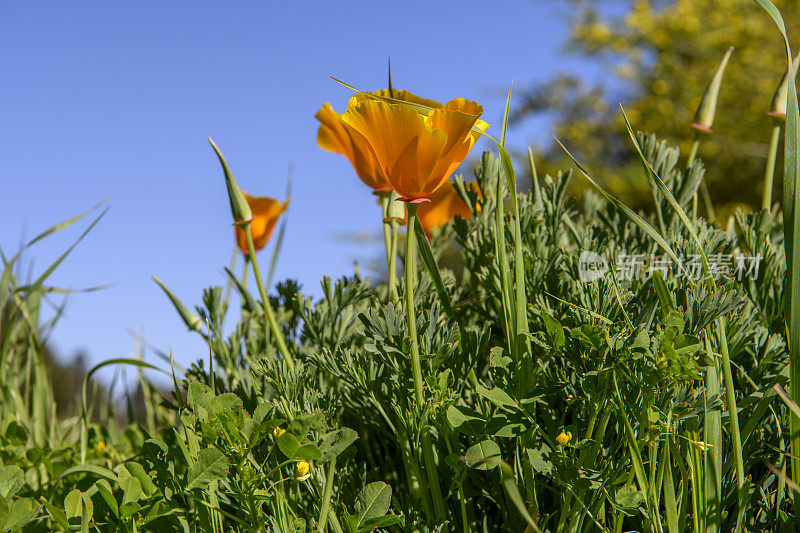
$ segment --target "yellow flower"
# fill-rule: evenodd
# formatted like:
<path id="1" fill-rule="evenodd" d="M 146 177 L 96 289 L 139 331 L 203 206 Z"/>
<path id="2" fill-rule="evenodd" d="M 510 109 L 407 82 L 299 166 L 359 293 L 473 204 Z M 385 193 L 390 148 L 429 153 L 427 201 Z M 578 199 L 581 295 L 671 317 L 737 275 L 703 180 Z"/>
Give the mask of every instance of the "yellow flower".
<path id="1" fill-rule="evenodd" d="M 556 440 L 559 444 L 563 446 L 565 445 L 571 440 L 572 436 L 571 432 L 567 431 L 568 432 L 562 432 L 557 436 Z"/>
<path id="2" fill-rule="evenodd" d="M 489 124 L 479 119 L 484 109 L 476 102 L 463 99 L 454 99 L 443 106 L 434 106 L 425 116 L 407 105 L 379 100 L 364 94 L 357 94 L 350 99 L 347 110 L 341 117 L 342 123 L 350 138 L 369 149 L 381 174 L 403 200 L 423 202 L 445 182 L 465 158 L 480 135 L 471 130 L 475 125 L 485 130 Z"/>
<path id="3" fill-rule="evenodd" d="M 278 219 L 288 206 L 289 198 L 282 204 L 276 199 L 265 197 L 253 197 L 245 193 L 243 194 L 252 212 L 252 217 L 250 225 L 250 229 L 253 241 L 255 251 L 262 249 L 268 242 L 273 232 Z M 235 234 L 238 246 L 245 255 L 248 255 L 248 246 L 245 232 L 238 224 L 235 228 Z"/>
<path id="4" fill-rule="evenodd" d="M 273 431 L 273 434 L 275 438 L 278 438 L 283 435 L 286 431 L 286 430 L 280 427 L 275 427 Z"/>
<path id="5" fill-rule="evenodd" d="M 464 220 L 468 218 L 472 215 L 472 211 L 461 198 L 455 188 L 454 184 L 449 181 L 428 197 L 431 201 L 420 204 L 417 211 L 417 215 L 422 226 L 426 234 L 430 238 L 433 230 L 453 219 L 456 215 L 461 216 Z M 468 189 L 477 191 L 476 182 L 466 184 Z"/>
<path id="6" fill-rule="evenodd" d="M 102 453 L 106 447 L 106 443 L 104 441 L 100 441 L 96 443 L 95 448 L 98 453 Z"/>
<path id="7" fill-rule="evenodd" d="M 301 460 L 296 463 L 295 468 L 295 472 L 294 477 L 299 481 L 304 481 L 310 477 L 309 469 L 310 471 L 310 466 L 307 461 Z"/>
<path id="8" fill-rule="evenodd" d="M 317 138 L 318 145 L 323 149 L 343 155 L 351 162 L 357 174 L 363 182 L 376 191 L 390 191 L 391 187 L 381 170 L 371 148 L 363 136 L 346 127 L 342 119 L 342 115 L 335 112 L 329 103 L 325 103 L 315 116 L 320 123 Z M 391 94 L 388 89 L 368 93 L 384 97 L 392 97 L 396 99 L 438 108 L 443 106 L 438 102 L 419 97 L 405 90 L 394 90 Z"/>

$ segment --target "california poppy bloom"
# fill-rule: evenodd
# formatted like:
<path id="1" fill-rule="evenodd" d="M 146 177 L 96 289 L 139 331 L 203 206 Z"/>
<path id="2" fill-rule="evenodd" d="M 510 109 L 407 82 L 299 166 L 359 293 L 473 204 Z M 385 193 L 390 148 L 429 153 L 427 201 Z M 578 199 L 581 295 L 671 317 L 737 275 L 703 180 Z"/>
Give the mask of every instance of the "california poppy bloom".
<path id="1" fill-rule="evenodd" d="M 450 221 L 458 215 L 465 219 L 469 218 L 472 214 L 471 210 L 459 195 L 453 183 L 448 181 L 433 193 L 429 197 L 430 202 L 425 202 L 420 204 L 417 211 L 417 215 L 420 223 L 426 234 L 430 238 L 433 230 Z M 477 190 L 475 182 L 466 184 L 467 188 L 471 190 Z"/>
<path id="2" fill-rule="evenodd" d="M 318 145 L 323 149 L 343 155 L 351 162 L 357 174 L 363 182 L 377 192 L 390 191 L 392 187 L 384 176 L 369 145 L 363 136 L 346 127 L 342 120 L 342 115 L 336 112 L 329 103 L 325 103 L 315 116 L 320 123 L 317 138 Z M 384 97 L 392 97 L 396 99 L 433 107 L 441 108 L 442 104 L 435 101 L 419 97 L 405 90 L 394 90 L 390 93 L 388 89 L 368 93 Z"/>
<path id="3" fill-rule="evenodd" d="M 368 146 L 374 156 L 376 165 L 386 180 L 403 200 L 417 203 L 425 201 L 445 182 L 465 158 L 479 137 L 478 133 L 472 131 L 473 125 L 485 130 L 489 124 L 479 119 L 484 109 L 476 102 L 463 99 L 454 99 L 443 106 L 436 106 L 424 115 L 404 104 L 375 99 L 365 94 L 358 94 L 351 98 L 347 110 L 340 118 L 351 139 Z"/>
<path id="4" fill-rule="evenodd" d="M 253 197 L 245 193 L 243 194 L 252 212 L 252 217 L 250 225 L 250 229 L 253 241 L 255 251 L 262 249 L 266 245 L 270 238 L 280 215 L 285 211 L 289 202 L 288 198 L 282 205 L 278 200 L 266 197 Z M 235 234 L 238 246 L 245 255 L 248 255 L 248 245 L 246 235 L 242 228 L 238 225 L 235 226 Z"/>

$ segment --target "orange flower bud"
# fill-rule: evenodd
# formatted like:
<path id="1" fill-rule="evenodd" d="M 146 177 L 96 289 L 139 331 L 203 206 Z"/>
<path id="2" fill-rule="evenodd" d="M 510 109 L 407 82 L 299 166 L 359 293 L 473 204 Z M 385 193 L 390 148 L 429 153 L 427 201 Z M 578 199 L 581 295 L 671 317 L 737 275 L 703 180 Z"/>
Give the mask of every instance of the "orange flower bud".
<path id="1" fill-rule="evenodd" d="M 252 197 L 246 193 L 242 193 L 252 213 L 252 219 L 250 225 L 250 229 L 255 250 L 257 251 L 265 247 L 273 232 L 279 217 L 287 208 L 289 202 L 289 198 L 282 204 L 276 199 L 265 197 Z M 235 234 L 238 246 L 246 256 L 248 253 L 248 246 L 245 231 L 238 225 L 235 226 Z"/>

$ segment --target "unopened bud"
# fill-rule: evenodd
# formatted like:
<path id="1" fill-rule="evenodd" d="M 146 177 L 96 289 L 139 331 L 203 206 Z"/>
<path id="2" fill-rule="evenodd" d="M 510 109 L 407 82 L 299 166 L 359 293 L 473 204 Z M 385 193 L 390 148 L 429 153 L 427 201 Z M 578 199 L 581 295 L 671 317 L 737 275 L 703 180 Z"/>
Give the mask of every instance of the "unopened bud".
<path id="1" fill-rule="evenodd" d="M 152 278 L 162 289 L 171 301 L 187 327 L 191 330 L 201 332 L 202 320 L 178 299 L 159 279 L 154 276 Z"/>
<path id="2" fill-rule="evenodd" d="M 724 72 L 733 50 L 732 45 L 726 53 L 711 81 L 709 82 L 696 113 L 691 127 L 701 132 L 710 134 L 715 115 L 719 93 Z"/>
<path id="3" fill-rule="evenodd" d="M 776 90 L 772 101 L 770 110 L 767 115 L 781 121 L 785 120 L 786 116 L 786 110 L 788 94 L 789 69 L 787 68 Z M 793 62 L 793 66 L 792 67 L 794 75 L 796 76 L 800 65 L 800 53 L 798 53 Z"/>
<path id="4" fill-rule="evenodd" d="M 223 268 L 236 287 L 242 298 L 244 308 L 250 313 L 253 314 L 257 313 L 262 310 L 259 304 L 250 292 L 236 277 L 228 268 Z"/>
<path id="5" fill-rule="evenodd" d="M 252 214 L 251 209 L 245 198 L 244 194 L 236 182 L 229 168 L 227 163 L 219 149 L 209 136 L 209 141 L 217 155 L 223 169 L 234 223 L 238 225 L 248 223 L 252 218 Z"/>

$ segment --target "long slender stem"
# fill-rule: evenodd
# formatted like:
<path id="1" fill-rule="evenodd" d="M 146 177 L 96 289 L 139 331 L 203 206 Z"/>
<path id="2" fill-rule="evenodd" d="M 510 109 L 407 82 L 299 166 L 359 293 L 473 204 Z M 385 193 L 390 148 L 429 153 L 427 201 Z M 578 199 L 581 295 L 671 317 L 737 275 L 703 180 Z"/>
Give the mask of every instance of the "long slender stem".
<path id="1" fill-rule="evenodd" d="M 722 429 L 721 414 L 719 410 L 709 411 L 705 408 L 704 425 L 704 440 L 711 448 L 706 452 L 705 471 L 706 533 L 712 533 L 720 530 L 721 515 L 722 467 Z M 709 336 L 706 334 L 705 346 L 710 363 L 706 370 L 705 382 L 707 395 L 717 395 L 720 389 L 719 378 L 716 359 L 714 359 Z"/>
<path id="2" fill-rule="evenodd" d="M 462 526 L 464 533 L 470 533 L 469 520 L 466 505 L 466 498 L 463 489 L 463 483 L 461 479 L 457 479 L 456 484 L 460 507 Z M 449 454 L 453 454 L 453 448 L 448 437 L 445 442 Z"/>
<path id="3" fill-rule="evenodd" d="M 328 512 L 331 506 L 331 499 L 333 488 L 333 483 L 336 470 L 336 459 L 334 458 L 329 463 L 324 490 L 322 496 L 322 502 L 318 522 L 318 531 L 325 533 L 328 517 Z"/>
<path id="4" fill-rule="evenodd" d="M 687 159 L 686 168 L 689 168 L 696 157 L 699 147 L 699 135 L 695 134 L 694 140 Z M 692 206 L 693 220 L 697 220 L 697 213 L 698 197 L 697 192 L 695 192 L 692 199 Z"/>
<path id="5" fill-rule="evenodd" d="M 393 301 L 397 298 L 396 279 L 396 264 L 395 260 L 396 254 L 396 235 L 395 224 L 390 217 L 390 207 L 391 193 L 380 192 L 378 193 L 382 214 L 383 232 L 387 265 L 389 301 Z"/>
<path id="6" fill-rule="evenodd" d="M 407 318 L 411 347 L 412 369 L 414 384 L 415 396 L 417 407 L 421 410 L 424 404 L 423 383 L 421 364 L 417 334 L 414 301 L 414 281 L 416 270 L 415 229 L 417 205 L 408 202 L 407 206 L 408 216 L 408 223 L 406 235 L 406 243 L 405 270 L 404 275 Z M 434 507 L 434 514 L 439 522 L 443 522 L 446 518 L 446 511 L 440 487 L 430 432 L 427 427 L 422 429 L 422 454 L 429 486 Z"/>
<path id="7" fill-rule="evenodd" d="M 736 524 L 736 531 L 740 530 L 744 511 L 745 499 L 744 485 L 745 481 L 745 475 L 737 406 L 736 402 L 727 342 L 726 323 L 725 317 L 719 317 L 718 323 L 722 364 L 726 401 L 729 415 L 731 436 L 733 441 L 732 446 L 735 459 L 739 512 Z"/>
<path id="8" fill-rule="evenodd" d="M 250 261 L 252 265 L 254 274 L 261 298 L 266 317 L 279 351 L 290 370 L 294 370 L 294 361 L 289 351 L 269 301 L 263 282 L 256 258 L 254 245 L 250 228 L 250 223 L 248 222 L 241 225 L 243 230 L 246 234 Z"/>
<path id="9" fill-rule="evenodd" d="M 398 299 L 397 284 L 397 250 L 399 227 L 397 220 L 393 219 L 389 222 L 391 231 L 390 252 L 388 265 L 389 273 L 389 292 L 390 298 L 394 301 Z"/>
<path id="10" fill-rule="evenodd" d="M 770 141 L 768 157 L 765 173 L 762 205 L 762 209 L 767 210 L 771 209 L 772 203 L 772 195 L 774 174 L 781 129 L 781 124 L 776 121 L 773 127 Z"/>
<path id="11" fill-rule="evenodd" d="M 415 310 L 413 299 L 414 293 L 414 275 L 416 259 L 414 225 L 416 221 L 416 214 L 417 206 L 413 204 L 408 204 L 408 223 L 406 235 L 406 248 L 404 276 L 407 319 L 411 346 L 412 368 L 416 403 L 421 407 L 424 401 L 423 392 L 423 384 L 416 325 Z"/>
<path id="12" fill-rule="evenodd" d="M 690 150 L 689 155 L 687 159 L 686 168 L 689 168 L 696 157 L 697 153 L 699 149 L 699 136 L 695 135 L 692 146 Z"/>

